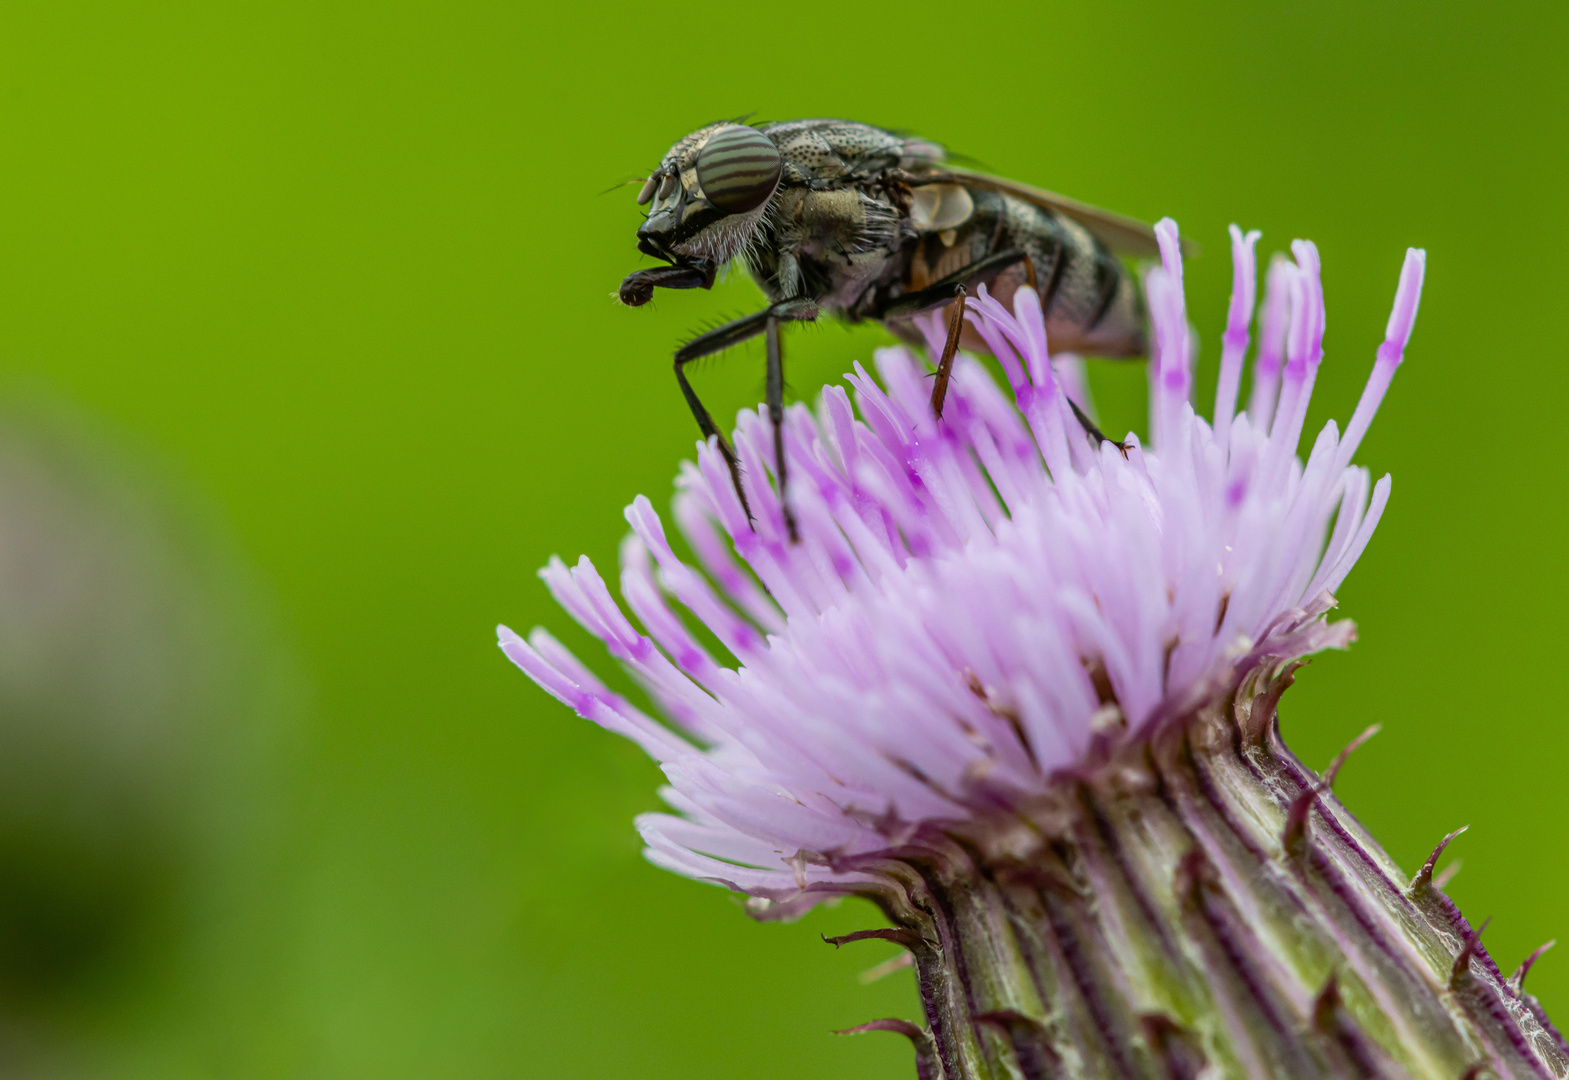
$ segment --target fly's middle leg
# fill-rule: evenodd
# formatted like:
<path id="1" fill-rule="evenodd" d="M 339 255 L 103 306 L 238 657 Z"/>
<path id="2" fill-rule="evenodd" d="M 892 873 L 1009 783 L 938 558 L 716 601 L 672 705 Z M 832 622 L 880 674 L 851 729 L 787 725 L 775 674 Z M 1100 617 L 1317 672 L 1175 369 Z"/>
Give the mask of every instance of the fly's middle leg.
<path id="1" fill-rule="evenodd" d="M 1064 394 L 1075 417 L 1088 436 L 1095 441 L 1097 447 L 1103 443 L 1110 442 L 1115 446 L 1126 461 L 1131 444 L 1125 442 L 1112 440 L 1104 434 L 1078 404 Z"/>
<path id="2" fill-rule="evenodd" d="M 783 427 L 784 420 L 783 403 L 784 380 L 780 321 L 770 316 L 766 325 L 767 370 L 766 375 L 766 400 L 772 426 L 776 473 L 781 511 L 791 544 L 799 542 L 798 526 L 789 502 Z"/>

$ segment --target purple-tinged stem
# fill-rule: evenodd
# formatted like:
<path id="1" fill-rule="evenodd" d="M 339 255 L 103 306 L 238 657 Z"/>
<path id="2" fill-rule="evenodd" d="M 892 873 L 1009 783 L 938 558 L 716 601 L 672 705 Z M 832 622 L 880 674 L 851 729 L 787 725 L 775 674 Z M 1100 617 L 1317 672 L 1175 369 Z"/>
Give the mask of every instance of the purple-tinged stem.
<path id="1" fill-rule="evenodd" d="M 1280 741 L 1273 708 L 1290 669 L 1261 667 L 1246 675 L 1237 690 L 1103 756 L 1099 765 L 1058 778 L 1042 796 L 973 791 L 974 804 L 1007 807 L 950 825 L 923 824 L 909 844 L 857 864 L 890 885 L 867 888 L 913 951 L 934 1055 L 944 1080 L 1221 1078 L 1453 1080 L 1469 1075 L 1512 1080 L 1560 1080 L 1569 1074 L 1569 1050 L 1516 979 L 1504 980 L 1472 927 L 1432 883 L 1432 859 L 1411 884 L 1331 793 L 1337 762 L 1321 778 L 1301 764 Z"/>

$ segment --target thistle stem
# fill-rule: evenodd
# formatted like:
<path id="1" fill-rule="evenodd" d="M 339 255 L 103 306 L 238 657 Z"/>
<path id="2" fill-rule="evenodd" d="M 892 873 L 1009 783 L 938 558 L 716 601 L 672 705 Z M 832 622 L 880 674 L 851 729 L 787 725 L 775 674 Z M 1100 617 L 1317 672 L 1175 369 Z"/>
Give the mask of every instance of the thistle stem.
<path id="1" fill-rule="evenodd" d="M 1317 777 L 1280 740 L 1274 705 L 1291 678 L 1289 669 L 1255 670 L 1234 692 L 1002 813 L 946 829 L 928 825 L 876 861 L 883 882 L 871 895 L 911 944 L 930 1038 L 924 1045 L 922 1073 L 952 1080 L 1067 1078 L 1146 1080 L 1207 1077 L 1460 1079 L 1466 1077 L 1559 1079 L 1569 1073 L 1569 1048 L 1533 999 L 1503 978 L 1471 925 L 1424 873 L 1411 883 Z"/>

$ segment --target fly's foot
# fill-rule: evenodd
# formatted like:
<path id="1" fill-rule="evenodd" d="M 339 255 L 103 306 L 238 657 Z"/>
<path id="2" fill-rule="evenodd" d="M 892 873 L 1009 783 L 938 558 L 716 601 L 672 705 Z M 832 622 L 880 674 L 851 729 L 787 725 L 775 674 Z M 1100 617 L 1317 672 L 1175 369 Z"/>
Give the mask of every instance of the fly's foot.
<path id="1" fill-rule="evenodd" d="M 640 278 L 635 274 L 623 281 L 619 291 L 619 299 L 625 305 L 631 307 L 643 306 L 651 300 L 654 288 L 652 283 Z"/>
<path id="2" fill-rule="evenodd" d="M 1134 444 L 1129 442 L 1117 441 L 1109 439 L 1071 397 L 1066 399 L 1075 417 L 1088 436 L 1094 440 L 1097 448 L 1103 443 L 1111 442 L 1118 450 L 1126 461 Z"/>

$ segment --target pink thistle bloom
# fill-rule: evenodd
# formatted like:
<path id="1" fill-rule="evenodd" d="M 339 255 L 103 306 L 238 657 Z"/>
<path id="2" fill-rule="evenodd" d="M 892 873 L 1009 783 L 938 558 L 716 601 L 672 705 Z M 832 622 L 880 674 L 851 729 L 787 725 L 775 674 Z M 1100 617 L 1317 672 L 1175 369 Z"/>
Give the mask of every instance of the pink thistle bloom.
<path id="1" fill-rule="evenodd" d="M 609 690 L 547 633 L 500 630 L 500 647 L 537 683 L 588 719 L 634 740 L 663 766 L 670 814 L 644 814 L 637 824 L 655 864 L 744 893 L 757 917 L 791 918 L 822 899 L 851 893 L 873 900 L 891 923 L 832 941 L 887 938 L 911 953 L 926 1025 L 884 1018 L 848 1030 L 897 1032 L 913 1040 L 920 1078 L 1410 1077 L 1566 1077 L 1569 1048 L 1522 985 L 1535 954 L 1506 980 L 1433 873 L 1452 834 L 1409 880 L 1328 790 L 1344 754 L 1320 778 L 1281 743 L 1274 708 L 1302 657 L 1352 641 L 1351 623 L 1329 621 L 1336 591 L 1372 539 L 1391 489 L 1352 461 L 1402 359 L 1418 309 L 1425 254 L 1409 250 L 1371 376 L 1345 431 L 1328 422 L 1303 458 L 1297 452 L 1322 352 L 1325 316 L 1317 249 L 1301 240 L 1270 268 L 1248 408 L 1236 408 L 1254 308 L 1256 234 L 1231 229 L 1235 277 L 1211 419 L 1191 404 L 1193 358 L 1175 224 L 1157 225 L 1163 259 L 1145 280 L 1153 344 L 1149 445 L 1094 443 L 1069 405 L 1086 402 L 1077 361 L 1051 357 L 1035 290 L 1019 289 L 1011 311 L 983 292 L 966 315 L 1005 373 L 1010 395 L 974 359 L 960 358 L 941 421 L 932 419 L 925 365 L 903 347 L 876 353 L 877 380 L 862 368 L 784 421 L 800 542 L 791 544 L 770 469 L 773 433 L 763 412 L 742 414 L 735 442 L 757 520 L 751 528 L 716 445 L 703 444 L 679 475 L 673 515 L 695 562 L 682 560 L 646 497 L 628 507 L 618 603 L 592 564 L 552 562 L 541 574 L 557 601 L 635 675 L 665 719 L 656 720 Z M 945 336 L 935 313 L 917 321 L 936 352 Z M 703 624 L 728 655 L 716 655 L 687 629 Z"/>
<path id="2" fill-rule="evenodd" d="M 633 532 L 622 548 L 621 594 L 638 630 L 586 557 L 571 568 L 556 558 L 540 573 L 556 600 L 638 678 L 674 730 L 611 693 L 542 628 L 525 639 L 500 627 L 501 649 L 542 687 L 588 719 L 639 742 L 670 779 L 662 794 L 678 815 L 648 814 L 637 821 L 652 862 L 753 895 L 784 914 L 867 882 L 856 858 L 900 844 L 915 823 L 955 821 L 1041 792 L 1057 778 L 1234 687 L 1245 672 L 1351 642 L 1351 623 L 1326 621 L 1338 588 L 1373 535 L 1391 487 L 1350 462 L 1401 360 L 1420 298 L 1425 254 L 1409 251 L 1372 377 L 1345 433 L 1327 423 L 1303 463 L 1296 451 L 1322 351 L 1325 315 L 1316 248 L 1301 240 L 1271 272 L 1252 404 L 1234 409 L 1254 309 L 1256 234 L 1232 228 L 1235 280 L 1212 422 L 1199 417 L 1190 402 L 1192 360 L 1175 223 L 1158 225 L 1164 261 L 1146 280 L 1157 355 L 1151 366 L 1153 445 L 1094 445 L 1079 428 L 1051 363 L 1038 298 L 1021 288 L 1012 312 L 983 293 L 968 315 L 1008 376 L 1011 401 L 976 360 L 961 357 L 942 421 L 932 419 L 924 365 L 902 347 L 877 352 L 878 381 L 858 365 L 844 388 L 826 388 L 816 416 L 797 404 L 785 421 L 801 543 L 790 544 L 769 471 L 771 433 L 763 412 L 742 414 L 736 440 L 757 520 L 750 528 L 715 446 L 703 444 L 677 480 L 674 516 L 698 564 L 681 561 L 649 499 L 640 496 L 625 512 Z M 731 655 L 717 658 L 688 632 L 671 600 L 709 629 Z"/>

